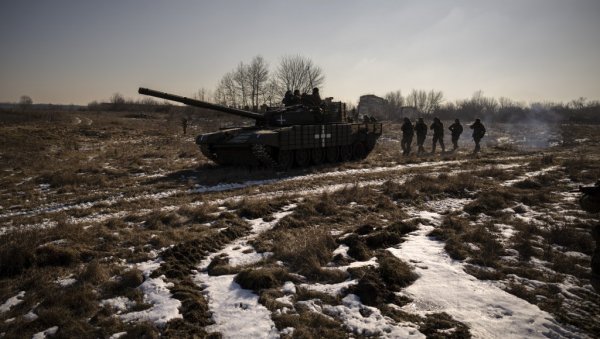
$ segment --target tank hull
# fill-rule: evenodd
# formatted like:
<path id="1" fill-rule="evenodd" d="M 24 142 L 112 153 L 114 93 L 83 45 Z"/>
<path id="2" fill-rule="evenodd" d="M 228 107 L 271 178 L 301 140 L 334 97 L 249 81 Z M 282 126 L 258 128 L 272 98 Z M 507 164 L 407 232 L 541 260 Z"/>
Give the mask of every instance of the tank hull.
<path id="1" fill-rule="evenodd" d="M 345 123 L 301 125 L 262 129 L 257 127 L 229 129 L 197 136 L 196 142 L 205 156 L 216 163 L 223 165 L 233 165 L 257 167 L 261 166 L 284 170 L 293 167 L 304 167 L 329 162 L 331 163 L 362 159 L 368 156 L 374 147 L 382 132 L 382 124 L 375 122 L 367 123 Z"/>

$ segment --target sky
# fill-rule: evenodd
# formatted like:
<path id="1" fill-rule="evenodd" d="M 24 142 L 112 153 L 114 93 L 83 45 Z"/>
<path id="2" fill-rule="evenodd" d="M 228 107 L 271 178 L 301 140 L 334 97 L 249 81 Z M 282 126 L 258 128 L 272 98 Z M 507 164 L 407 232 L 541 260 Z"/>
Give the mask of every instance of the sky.
<path id="1" fill-rule="evenodd" d="M 360 95 L 367 94 L 383 95 L 400 89 L 404 95 L 414 89 L 442 91 L 447 101 L 469 98 L 478 90 L 491 97 L 507 97 L 521 102 L 552 101 L 566 102 L 581 97 L 600 100 L 600 0 L 513 0 L 495 1 L 461 0 L 369 1 L 347 0 L 221 0 L 217 1 L 199 0 L 126 0 L 82 1 L 60 0 L 0 0 L 0 102 L 17 102 L 22 95 L 29 95 L 35 103 L 86 104 L 95 100 L 106 101 L 115 93 L 138 100 L 137 87 L 147 87 L 189 97 L 202 88 L 213 91 L 222 77 L 242 62 L 247 63 L 260 54 L 269 64 L 272 73 L 283 56 L 302 55 L 324 70 L 325 80 L 320 94 L 356 104 Z"/>

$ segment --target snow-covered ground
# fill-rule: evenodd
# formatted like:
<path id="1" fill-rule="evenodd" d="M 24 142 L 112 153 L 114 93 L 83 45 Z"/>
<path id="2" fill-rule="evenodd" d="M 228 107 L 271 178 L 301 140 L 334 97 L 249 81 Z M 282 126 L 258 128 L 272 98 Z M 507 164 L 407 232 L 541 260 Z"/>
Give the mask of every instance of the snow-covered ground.
<path id="1" fill-rule="evenodd" d="M 271 228 L 284 217 L 292 213 L 296 206 L 292 204 L 283 208 L 281 212 L 275 213 L 271 221 L 264 221 L 260 218 L 249 221 L 252 226 L 252 233 L 245 237 L 240 238 L 230 244 L 223 249 L 207 257 L 199 266 L 199 271 L 195 278 L 196 283 L 203 287 L 208 300 L 208 304 L 213 315 L 214 325 L 209 326 L 206 330 L 220 332 L 224 338 L 279 338 L 279 332 L 271 319 L 271 312 L 258 302 L 258 296 L 251 291 L 241 288 L 234 280 L 236 274 L 216 276 L 210 276 L 205 270 L 215 256 L 227 255 L 230 266 L 239 266 L 248 265 L 260 261 L 264 256 L 255 252 L 248 242 L 259 234 Z"/>
<path id="2" fill-rule="evenodd" d="M 420 224 L 420 229 L 409 236 L 399 249 L 392 248 L 388 250 L 398 257 L 414 264 L 419 279 L 405 289 L 402 293 L 414 301 L 403 307 L 405 311 L 422 315 L 435 312 L 445 312 L 454 318 L 468 325 L 474 338 L 547 338 L 578 337 L 578 335 L 558 324 L 551 315 L 526 301 L 504 291 L 493 282 L 480 280 L 464 272 L 462 263 L 452 260 L 445 252 L 444 244 L 427 236 L 433 227 Z"/>
<path id="3" fill-rule="evenodd" d="M 558 323 L 555 317 L 536 306 L 503 290 L 503 282 L 479 280 L 465 272 L 463 263 L 452 259 L 446 254 L 443 243 L 427 236 L 433 228 L 439 226 L 445 212 L 460 211 L 471 199 L 450 198 L 423 202 L 402 208 L 410 217 L 420 221 L 418 230 L 408 235 L 402 244 L 386 249 L 394 255 L 413 266 L 419 278 L 400 293 L 413 301 L 400 309 L 410 314 L 425 315 L 442 312 L 467 325 L 474 338 L 503 338 L 508 337 L 531 338 L 586 338 L 578 330 Z M 489 168 L 508 170 L 523 166 L 522 157 L 514 157 L 515 162 L 464 169 L 459 167 L 464 161 L 428 162 L 308 174 L 294 177 L 195 187 L 188 189 L 172 189 L 130 197 L 118 195 L 82 204 L 52 204 L 25 211 L 4 212 L 0 217 L 27 216 L 91 208 L 98 205 L 113 206 L 121 202 L 130 202 L 142 199 L 161 200 L 182 193 L 194 195 L 228 191 L 233 193 L 207 202 L 199 200 L 185 203 L 191 207 L 206 203 L 220 206 L 229 202 L 245 199 L 266 199 L 290 196 L 313 196 L 328 192 L 340 191 L 350 185 L 365 186 L 380 186 L 390 180 L 400 184 L 413 177 L 414 173 L 400 171 L 415 168 L 427 169 L 429 175 L 444 173 L 449 175 Z M 279 332 L 271 318 L 271 311 L 259 303 L 258 295 L 242 288 L 234 281 L 235 275 L 210 276 L 205 270 L 216 256 L 227 256 L 230 266 L 243 266 L 255 264 L 268 257 L 269 253 L 257 253 L 249 243 L 257 236 L 275 226 L 279 220 L 293 212 L 295 205 L 288 205 L 268 219 L 247 220 L 253 228 L 250 235 L 237 239 L 204 258 L 193 278 L 197 285 L 202 288 L 215 324 L 204 329 L 208 332 L 219 332 L 226 338 L 250 337 L 255 338 L 274 338 L 294 332 L 290 327 Z M 335 284 L 304 283 L 297 286 L 337 296 L 343 296 L 339 305 L 327 305 L 311 300 L 299 302 L 311 310 L 339 320 L 351 332 L 360 335 L 390 338 L 424 338 L 415 323 L 399 323 L 383 315 L 380 309 L 362 304 L 357 296 L 346 292 L 349 287 L 357 283 L 355 279 Z M 170 290 L 173 285 L 165 276 L 149 277 L 162 264 L 161 258 L 157 255 L 155 259 L 132 266 L 142 270 L 146 279 L 138 288 L 144 293 L 143 301 L 151 306 L 143 311 L 130 311 L 135 302 L 123 296 L 102 300 L 101 305 L 112 307 L 120 319 L 126 322 L 149 321 L 162 328 L 171 319 L 182 318 L 180 301 L 172 297 Z M 509 221 L 513 218 L 532 224 L 544 224 L 541 218 L 547 213 L 521 204 L 502 210 L 509 215 L 502 222 L 494 223 L 503 241 L 508 241 L 516 232 Z M 68 222 L 76 224 L 98 223 L 113 218 L 123 218 L 133 213 L 128 211 L 68 217 Z M 506 188 L 520 181 L 559 170 L 560 166 L 549 166 L 538 171 L 532 171 L 500 184 Z M 15 295 L 0 304 L 0 314 L 9 311 L 23 301 L 25 290 Z M 285 295 L 279 301 L 293 309 L 292 297 L 295 293 L 296 285 L 288 281 L 281 290 Z M 368 265 L 378 267 L 377 258 L 335 267 L 342 270 Z M 171 203 L 149 209 L 138 209 L 136 213 L 148 213 L 152 211 L 171 211 L 181 207 Z M 58 285 L 65 287 L 78 282 L 71 275 L 55 280 Z M 41 338 L 55 334 L 59 329 L 52 327 L 34 335 Z M 380 174 L 355 184 L 353 175 Z M 347 257 L 348 246 L 342 245 L 334 253 Z M 568 256 L 587 259 L 582 253 L 569 251 Z M 3 225 L 0 234 L 11 231 L 13 226 Z M 250 193 L 236 192 L 254 186 L 258 187 Z M 565 202 L 572 202 L 573 196 L 565 195 Z M 289 189 L 278 189 L 284 184 L 291 184 Z M 543 266 L 540 262 L 533 259 L 532 264 Z M 112 336 L 116 338 L 126 333 L 116 333 Z M 317 180 L 337 178 L 341 180 Z M 481 214 L 480 219 L 490 217 Z"/>

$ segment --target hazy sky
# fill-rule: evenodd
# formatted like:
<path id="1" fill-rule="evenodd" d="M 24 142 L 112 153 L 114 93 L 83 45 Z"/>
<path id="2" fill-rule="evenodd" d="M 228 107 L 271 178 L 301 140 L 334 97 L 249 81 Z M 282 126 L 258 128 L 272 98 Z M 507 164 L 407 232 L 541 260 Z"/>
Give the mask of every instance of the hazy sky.
<path id="1" fill-rule="evenodd" d="M 400 89 L 405 95 L 412 89 L 441 90 L 447 100 L 464 99 L 481 89 L 486 96 L 505 97 L 527 102 L 540 100 L 567 101 L 580 97 L 600 100 L 600 0 L 566 0 L 441 1 L 275 0 L 164 1 L 154 0 L 75 1 L 57 0 L 0 0 L 0 102 L 16 102 L 22 94 L 31 96 L 34 102 L 86 104 L 94 100 L 107 100 L 115 91 L 137 100 L 137 87 L 143 86 L 189 96 L 201 88 L 213 90 L 223 75 L 235 68 L 240 61 L 249 62 L 255 55 L 262 55 L 274 71 L 283 55 L 303 55 L 322 68 L 326 77 L 321 94 L 356 103 L 361 94 L 383 94 Z"/>

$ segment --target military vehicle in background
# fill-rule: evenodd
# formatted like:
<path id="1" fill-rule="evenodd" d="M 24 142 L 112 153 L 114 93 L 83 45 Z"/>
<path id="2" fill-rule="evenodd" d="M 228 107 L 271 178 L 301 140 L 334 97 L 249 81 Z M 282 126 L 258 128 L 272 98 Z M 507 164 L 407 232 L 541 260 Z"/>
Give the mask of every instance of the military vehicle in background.
<path id="1" fill-rule="evenodd" d="M 279 108 L 260 113 L 223 106 L 140 87 L 138 93 L 177 102 L 190 106 L 214 110 L 255 120 L 255 126 L 247 127 L 226 128 L 218 131 L 197 136 L 196 142 L 205 156 L 216 163 L 224 165 L 265 166 L 280 170 L 286 170 L 294 166 L 303 167 L 321 164 L 325 162 L 333 163 L 364 159 L 370 154 L 382 132 L 382 123 L 367 119 L 360 122 L 351 122 L 347 115 L 345 104 L 327 99 L 319 106 L 303 105 L 301 104 Z"/>

